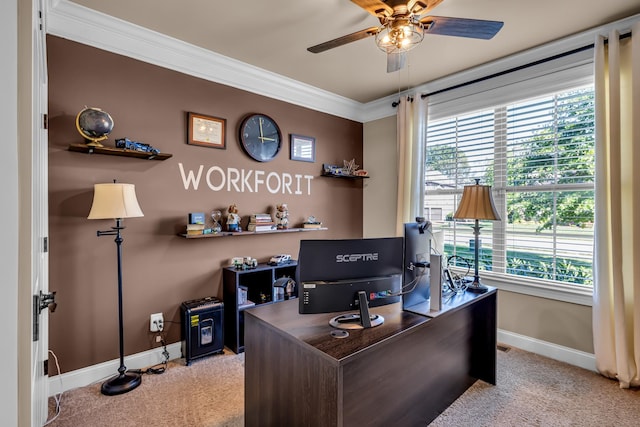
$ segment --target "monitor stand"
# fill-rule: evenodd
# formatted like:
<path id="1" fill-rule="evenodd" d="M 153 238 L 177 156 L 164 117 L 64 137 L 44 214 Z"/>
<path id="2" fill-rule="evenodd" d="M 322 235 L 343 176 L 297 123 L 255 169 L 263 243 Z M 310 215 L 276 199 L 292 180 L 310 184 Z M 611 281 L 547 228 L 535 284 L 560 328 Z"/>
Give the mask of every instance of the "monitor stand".
<path id="1" fill-rule="evenodd" d="M 365 291 L 358 291 L 359 313 L 353 313 L 343 314 L 332 318 L 329 322 L 331 326 L 341 329 L 356 329 L 371 328 L 383 324 L 384 318 L 379 315 L 370 315 L 368 302 Z"/>

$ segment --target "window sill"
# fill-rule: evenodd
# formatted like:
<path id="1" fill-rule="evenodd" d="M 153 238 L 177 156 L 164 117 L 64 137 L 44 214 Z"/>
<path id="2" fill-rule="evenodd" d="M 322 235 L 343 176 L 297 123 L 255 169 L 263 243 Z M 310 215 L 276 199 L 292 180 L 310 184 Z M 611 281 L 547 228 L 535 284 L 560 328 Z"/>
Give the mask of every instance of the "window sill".
<path id="1" fill-rule="evenodd" d="M 515 276 L 508 278 L 488 272 L 480 272 L 482 283 L 506 291 L 555 300 L 582 305 L 589 306 L 593 306 L 593 290 L 589 286 L 588 288 L 555 283 L 523 277 Z"/>

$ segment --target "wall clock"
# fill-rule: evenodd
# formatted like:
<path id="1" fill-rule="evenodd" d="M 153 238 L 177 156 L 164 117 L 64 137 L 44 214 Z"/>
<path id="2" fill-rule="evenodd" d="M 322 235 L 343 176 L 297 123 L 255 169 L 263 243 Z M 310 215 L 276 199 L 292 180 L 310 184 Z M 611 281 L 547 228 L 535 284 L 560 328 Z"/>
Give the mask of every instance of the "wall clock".
<path id="1" fill-rule="evenodd" d="M 282 139 L 280 129 L 274 120 L 263 114 L 250 114 L 242 120 L 241 124 L 239 137 L 242 147 L 249 156 L 254 159 L 261 162 L 266 162 L 272 160 L 280 151 Z"/>

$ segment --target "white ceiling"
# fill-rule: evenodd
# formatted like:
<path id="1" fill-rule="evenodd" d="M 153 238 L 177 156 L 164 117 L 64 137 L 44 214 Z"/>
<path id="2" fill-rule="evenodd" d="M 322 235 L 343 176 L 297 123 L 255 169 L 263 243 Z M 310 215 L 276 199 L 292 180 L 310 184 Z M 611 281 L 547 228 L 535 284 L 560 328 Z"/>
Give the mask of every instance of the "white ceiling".
<path id="1" fill-rule="evenodd" d="M 365 39 L 318 54 L 309 53 L 306 48 L 359 30 L 378 25 L 378 19 L 348 0 L 179 0 L 71 0 L 75 3 L 226 56 L 359 102 L 366 103 L 445 76 L 633 15 L 640 13 L 640 0 L 610 0 L 606 1 L 584 0 L 445 0 L 432 11 L 432 15 L 504 21 L 504 28 L 490 41 L 432 35 L 426 35 L 422 43 L 408 54 L 408 67 L 398 72 L 386 74 L 386 56 L 376 47 L 373 38 Z"/>

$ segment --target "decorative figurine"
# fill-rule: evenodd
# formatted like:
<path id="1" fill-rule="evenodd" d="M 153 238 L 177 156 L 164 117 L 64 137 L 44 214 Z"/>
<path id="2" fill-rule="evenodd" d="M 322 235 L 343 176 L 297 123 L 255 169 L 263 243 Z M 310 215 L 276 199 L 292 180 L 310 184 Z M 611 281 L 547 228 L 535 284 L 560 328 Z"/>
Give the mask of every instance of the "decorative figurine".
<path id="1" fill-rule="evenodd" d="M 241 267 L 245 270 L 248 269 L 252 269 L 256 268 L 258 264 L 257 259 L 247 256 L 243 258 L 243 267 Z"/>
<path id="2" fill-rule="evenodd" d="M 241 231 L 240 228 L 240 218 L 236 204 L 229 205 L 228 212 L 226 222 L 227 230 L 233 232 Z"/>
<path id="3" fill-rule="evenodd" d="M 222 231 L 222 228 L 220 222 L 222 215 L 221 211 L 219 210 L 215 210 L 211 212 L 211 218 L 213 222 L 211 228 L 212 233 L 216 234 Z"/>
<path id="4" fill-rule="evenodd" d="M 350 161 L 344 160 L 343 163 L 344 163 L 343 172 L 346 175 L 351 176 L 355 175 L 355 172 L 359 169 L 359 165 L 355 164 L 355 158 Z"/>
<path id="5" fill-rule="evenodd" d="M 286 299 L 291 299 L 294 295 L 293 296 L 295 289 L 295 282 L 293 279 L 289 279 L 286 285 L 285 290 L 286 295 Z"/>
<path id="6" fill-rule="evenodd" d="M 284 229 L 288 229 L 288 208 L 286 204 L 277 204 L 276 207 L 275 218 L 276 216 L 276 226 L 278 230 Z"/>
<path id="7" fill-rule="evenodd" d="M 242 268 L 244 264 L 244 257 L 234 257 L 233 256 L 231 265 L 237 269 L 242 269 Z"/>
<path id="8" fill-rule="evenodd" d="M 305 222 L 303 224 L 303 228 L 312 229 L 317 229 L 322 228 L 322 223 L 314 216 L 309 216 Z"/>
<path id="9" fill-rule="evenodd" d="M 160 150 L 151 146 L 151 145 L 143 143 L 137 141 L 133 141 L 127 138 L 121 138 L 116 140 L 115 146 L 118 148 L 122 148 L 128 150 L 146 152 L 153 154 L 159 154 Z"/>

